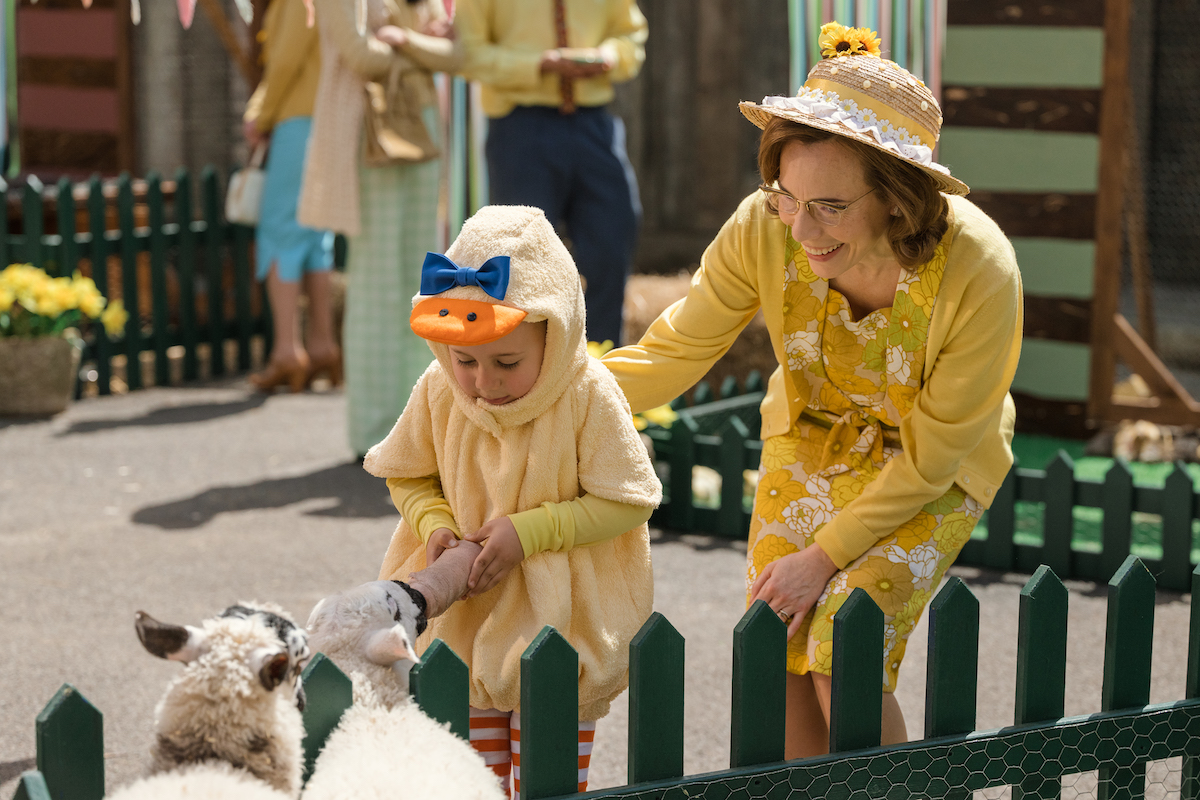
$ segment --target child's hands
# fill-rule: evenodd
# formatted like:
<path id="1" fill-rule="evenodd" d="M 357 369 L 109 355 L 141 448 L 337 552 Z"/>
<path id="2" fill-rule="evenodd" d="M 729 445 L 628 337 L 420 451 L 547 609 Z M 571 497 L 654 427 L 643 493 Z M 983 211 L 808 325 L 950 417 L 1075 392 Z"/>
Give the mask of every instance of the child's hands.
<path id="1" fill-rule="evenodd" d="M 483 549 L 474 561 L 467 584 L 468 588 L 467 597 L 473 597 L 487 592 L 506 576 L 512 568 L 523 560 L 524 556 L 523 548 L 512 521 L 507 516 L 489 521 L 476 531 L 463 537 L 470 542 L 483 542 Z"/>
<path id="2" fill-rule="evenodd" d="M 442 553 L 445 550 L 457 546 L 458 540 L 451 529 L 443 527 L 435 530 L 431 535 L 426 547 L 426 567 L 432 565 Z"/>

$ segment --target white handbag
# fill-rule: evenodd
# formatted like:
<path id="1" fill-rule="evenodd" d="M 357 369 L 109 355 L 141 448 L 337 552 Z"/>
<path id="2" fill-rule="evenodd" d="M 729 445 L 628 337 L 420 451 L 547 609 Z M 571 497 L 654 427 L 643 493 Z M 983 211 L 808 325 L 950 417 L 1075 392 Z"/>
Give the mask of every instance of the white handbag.
<path id="1" fill-rule="evenodd" d="M 259 220 L 265 177 L 262 165 L 266 151 L 266 143 L 260 143 L 253 151 L 249 164 L 233 173 L 229 181 L 225 207 L 225 217 L 228 222 L 254 226 Z"/>

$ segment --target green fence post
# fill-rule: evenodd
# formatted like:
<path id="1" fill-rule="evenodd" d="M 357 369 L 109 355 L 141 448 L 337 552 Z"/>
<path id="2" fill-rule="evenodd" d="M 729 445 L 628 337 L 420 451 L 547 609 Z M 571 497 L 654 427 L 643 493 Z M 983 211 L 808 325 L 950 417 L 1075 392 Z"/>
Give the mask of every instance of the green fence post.
<path id="1" fill-rule="evenodd" d="M 168 327 L 169 317 L 167 290 L 167 250 L 165 226 L 165 210 L 160 177 L 156 171 L 147 175 L 147 198 L 149 233 L 152 307 L 153 345 L 155 356 L 155 386 L 167 386 L 170 380 L 167 352 L 170 340 Z"/>
<path id="2" fill-rule="evenodd" d="M 1103 485 L 1103 506 L 1101 569 L 1101 577 L 1106 580 L 1112 577 L 1130 554 L 1132 527 L 1133 495 L 1134 491 L 1133 476 L 1127 464 L 1121 459 L 1116 459 L 1107 473 Z"/>
<path id="3" fill-rule="evenodd" d="M 411 669 L 409 675 L 410 692 L 422 710 L 437 722 L 449 724 L 451 732 L 465 740 L 469 740 L 469 672 L 465 664 L 443 640 L 437 638 L 422 656 L 421 662 Z"/>
<path id="4" fill-rule="evenodd" d="M 1075 497 L 1074 464 L 1064 450 L 1059 452 L 1047 467 L 1043 485 L 1044 489 L 1043 542 L 1042 562 L 1054 570 L 1059 577 L 1070 577 L 1072 573 L 1073 508 Z"/>
<path id="5" fill-rule="evenodd" d="M 1112 711 L 1142 707 L 1149 702 L 1155 594 L 1155 583 L 1153 577 L 1140 560 L 1130 554 L 1109 582 L 1108 609 L 1105 651 L 1102 711 Z M 1145 795 L 1145 761 L 1131 766 L 1114 767 L 1102 765 L 1099 770 L 1098 800 L 1137 800 Z"/>
<path id="6" fill-rule="evenodd" d="M 1015 510 L 1018 462 L 1014 458 L 1014 463 L 997 491 L 996 496 L 987 513 L 987 539 L 985 545 L 985 563 L 989 568 L 1005 571 L 1011 570 L 1014 564 L 1014 554 L 1013 538 L 1015 530 Z"/>
<path id="7" fill-rule="evenodd" d="M 734 375 L 727 375 L 720 386 L 719 395 L 721 399 L 728 399 L 739 395 L 739 389 L 737 380 Z"/>
<path id="8" fill-rule="evenodd" d="M 1041 565 L 1021 591 L 1019 603 L 1019 622 L 1017 648 L 1016 698 L 1014 724 L 1021 725 L 1057 720 L 1063 716 L 1065 707 L 1066 660 L 1068 594 L 1060 579 L 1049 567 Z"/>
<path id="9" fill-rule="evenodd" d="M 761 372 L 754 370 L 748 375 L 745 386 L 745 393 L 748 394 L 765 391 L 764 381 Z"/>
<path id="10" fill-rule="evenodd" d="M 979 629 L 979 601 L 959 577 L 950 577 L 930 605 L 926 695 L 925 738 L 969 733 L 975 730 Z"/>
<path id="11" fill-rule="evenodd" d="M 714 398 L 712 389 L 710 385 L 707 381 L 700 381 L 697 385 L 693 393 L 692 402 L 693 406 L 698 406 L 713 402 Z"/>
<path id="12" fill-rule="evenodd" d="M 223 226 L 220 213 L 220 187 L 215 169 L 210 164 L 203 169 L 201 178 L 204 216 L 206 224 L 204 242 L 207 297 L 206 301 L 208 337 L 211 346 L 210 359 L 210 377 L 223 376 L 226 370 L 224 354 L 225 323 L 224 314 L 223 263 L 222 255 L 224 240 Z"/>
<path id="13" fill-rule="evenodd" d="M 305 763 L 303 776 L 305 781 L 311 776 L 316 760 L 328 737 L 337 726 L 344 712 L 353 704 L 352 681 L 329 659 L 323 653 L 316 653 L 301 674 L 306 698 L 306 705 L 302 715 L 305 734 L 303 741 Z"/>
<path id="14" fill-rule="evenodd" d="M 1194 494 L 1192 478 L 1182 461 L 1176 461 L 1173 470 L 1166 479 L 1162 496 L 1162 573 L 1159 583 L 1165 588 L 1182 592 L 1188 590 L 1192 579 L 1191 551 L 1192 547 Z"/>
<path id="15" fill-rule="evenodd" d="M 745 458 L 745 441 L 750 438 L 750 431 L 737 415 L 731 415 L 720 428 L 721 443 L 719 449 L 721 484 L 720 507 L 717 514 L 717 533 L 725 538 L 739 539 L 747 535 L 749 523 L 744 507 L 743 473 Z"/>
<path id="16" fill-rule="evenodd" d="M 87 204 L 88 208 L 88 225 L 90 232 L 90 257 L 92 268 L 92 278 L 99 292 L 107 299 L 111 299 L 109 290 L 107 265 L 108 245 L 106 234 L 106 206 L 101 179 L 94 174 L 90 179 Z M 111 368 L 112 344 L 103 326 L 98 324 L 94 327 L 95 335 L 95 351 L 98 391 L 101 396 L 111 394 Z"/>
<path id="17" fill-rule="evenodd" d="M 830 753 L 880 746 L 881 738 L 884 626 L 882 611 L 862 588 L 856 588 L 834 615 L 830 725 Z"/>
<path id="18" fill-rule="evenodd" d="M 662 614 L 654 612 L 630 642 L 630 670 L 627 780 L 630 784 L 678 778 L 684 775 L 684 686 L 685 640 Z"/>
<path id="19" fill-rule="evenodd" d="M 129 173 L 122 173 L 118 180 L 118 216 L 120 235 L 122 294 L 128 316 L 124 333 L 124 350 L 126 357 L 126 382 L 130 391 L 142 388 L 140 361 L 141 333 L 137 259 L 138 245 L 135 237 L 134 214 L 134 201 Z"/>
<path id="20" fill-rule="evenodd" d="M 737 768 L 784 760 L 786 688 L 786 627 L 776 613 L 762 600 L 756 600 L 734 629 L 733 656 L 731 752 L 730 767 Z"/>
<path id="21" fill-rule="evenodd" d="M 105 794 L 103 731 L 103 716 L 73 685 L 64 684 L 36 718 L 36 764 L 55 800 L 99 800 Z"/>
<path id="22" fill-rule="evenodd" d="M 199 378 L 198 349 L 199 334 L 198 330 L 195 285 L 196 279 L 196 261 L 197 239 L 193 225 L 192 196 L 189 172 L 182 168 L 176 173 L 175 212 L 179 240 L 177 265 L 179 284 L 179 319 L 180 339 L 184 348 L 183 369 L 183 381 L 193 381 Z"/>
<path id="23" fill-rule="evenodd" d="M 13 800 L 52 800 L 44 777 L 38 770 L 30 770 L 21 774 Z"/>
<path id="24" fill-rule="evenodd" d="M 30 174 L 22 193 L 23 238 L 24 246 L 23 256 L 25 261 L 41 268 L 46 267 L 42 239 L 44 231 L 43 204 L 43 184 L 37 176 Z"/>
<path id="25" fill-rule="evenodd" d="M 669 500 L 666 517 L 667 526 L 676 530 L 688 531 L 693 529 L 695 515 L 692 488 L 692 471 L 696 462 L 694 437 L 698 427 L 692 418 L 680 416 L 671 427 L 669 431 L 670 452 L 668 458 L 670 468 L 669 481 Z"/>
<path id="26" fill-rule="evenodd" d="M 57 182 L 56 212 L 58 233 L 61 241 L 58 259 L 58 274 L 68 276 L 72 275 L 78 267 L 79 254 L 76 239 L 76 223 L 73 185 L 69 178 L 64 176 Z"/>
<path id="27" fill-rule="evenodd" d="M 5 211 L 0 216 L 0 269 L 3 269 L 15 260 L 12 256 L 13 249 L 10 247 L 8 217 L 7 209 L 8 203 L 8 196 L 7 185 L 0 181 L 0 201 L 3 201 Z"/>
<path id="28" fill-rule="evenodd" d="M 1191 574 L 1191 597 L 1185 699 L 1200 698 L 1200 565 Z M 1200 755 L 1185 755 L 1183 759 L 1183 765 L 1181 789 L 1181 800 L 1200 800 Z"/>
<path id="29" fill-rule="evenodd" d="M 578 655 L 565 638 L 550 626 L 546 625 L 521 656 L 521 728 L 520 761 L 521 773 L 520 800 L 532 800 L 576 793 L 578 789 Z"/>
<path id="30" fill-rule="evenodd" d="M 238 370 L 247 372 L 251 367 L 251 341 L 254 330 L 254 322 L 252 314 L 251 297 L 254 281 L 254 273 L 250 260 L 249 254 L 253 233 L 253 229 L 244 225 L 229 225 L 232 229 L 232 258 L 235 280 L 235 304 L 237 320 L 238 354 Z"/>

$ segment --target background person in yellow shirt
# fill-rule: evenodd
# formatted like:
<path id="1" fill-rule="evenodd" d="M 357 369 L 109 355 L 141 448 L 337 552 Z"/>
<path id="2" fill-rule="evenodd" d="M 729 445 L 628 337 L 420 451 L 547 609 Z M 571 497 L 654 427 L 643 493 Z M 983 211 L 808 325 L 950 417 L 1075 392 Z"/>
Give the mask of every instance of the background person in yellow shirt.
<path id="1" fill-rule="evenodd" d="M 743 113 L 764 131 L 758 149 L 762 188 L 744 200 L 707 250 L 686 297 L 666 310 L 637 344 L 604 355 L 635 412 L 669 401 L 702 377 L 761 308 L 779 364 L 762 405 L 763 450 L 748 545 L 747 601 L 764 600 L 788 626 L 786 758 L 806 757 L 828 750 L 834 615 L 855 588 L 863 588 L 882 610 L 885 624 L 881 734 L 883 745 L 907 740 L 905 721 L 893 694 L 908 635 L 1010 468 L 1014 407 L 1008 392 L 1019 358 L 1022 326 L 1021 283 L 1013 249 L 996 224 L 963 197 L 970 189 L 931 157 L 941 123 L 941 112 L 930 90 L 895 63 L 881 59 L 874 33 L 831 24 L 822 30 L 823 55 L 798 95 L 741 104 Z"/>
<path id="2" fill-rule="evenodd" d="M 482 84 L 482 103 L 489 120 L 487 151 L 490 203 L 540 207 L 570 243 L 572 254 L 586 282 L 587 335 L 590 340 L 620 342 L 625 281 L 635 252 L 641 210 L 635 176 L 626 154 L 624 124 L 604 108 L 613 98 L 612 83 L 635 78 L 643 63 L 648 24 L 634 0 L 458 0 L 454 22 L 464 54 L 463 75 Z"/>

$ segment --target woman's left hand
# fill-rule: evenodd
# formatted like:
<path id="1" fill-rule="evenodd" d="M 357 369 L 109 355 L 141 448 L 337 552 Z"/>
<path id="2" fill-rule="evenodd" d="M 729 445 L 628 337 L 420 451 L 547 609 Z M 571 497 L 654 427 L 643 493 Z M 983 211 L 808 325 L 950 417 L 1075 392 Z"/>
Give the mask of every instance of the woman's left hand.
<path id="1" fill-rule="evenodd" d="M 751 603 L 760 599 L 767 603 L 787 623 L 787 635 L 788 641 L 796 634 L 805 616 L 814 606 L 830 580 L 839 570 L 820 546 L 813 544 L 799 552 L 790 554 L 766 565 L 751 589 Z"/>
<path id="2" fill-rule="evenodd" d="M 404 47 L 408 42 L 408 35 L 406 29 L 393 25 L 385 25 L 376 30 L 374 33 L 375 38 L 384 43 L 396 49 Z"/>

